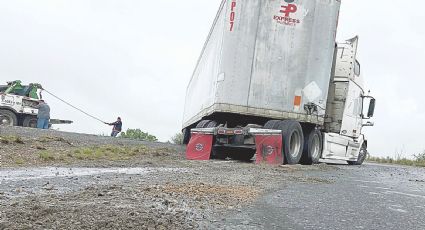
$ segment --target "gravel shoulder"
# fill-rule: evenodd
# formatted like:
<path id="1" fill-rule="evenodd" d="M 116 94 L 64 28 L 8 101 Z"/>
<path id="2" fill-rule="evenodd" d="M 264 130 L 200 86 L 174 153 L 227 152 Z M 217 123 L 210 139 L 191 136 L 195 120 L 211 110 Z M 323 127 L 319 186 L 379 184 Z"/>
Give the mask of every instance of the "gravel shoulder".
<path id="1" fill-rule="evenodd" d="M 231 161 L 185 161 L 183 147 L 164 143 L 153 143 L 89 135 L 16 128 L 2 128 L 0 147 L 0 230 L 7 229 L 387 229 L 425 229 L 425 220 L 423 216 L 425 208 L 425 169 L 418 168 L 367 164 L 361 167 L 333 164 L 322 164 L 311 166 L 284 166 L 276 167 Z"/>
<path id="2" fill-rule="evenodd" d="M 89 135 L 20 128 L 2 128 L 0 151 L 1 160 L 0 175 L 0 229 L 183 229 L 208 229 L 223 220 L 223 216 L 234 211 L 239 212 L 265 194 L 291 181 L 298 181 L 304 183 L 332 183 L 332 181 L 313 177 L 304 177 L 303 171 L 322 171 L 335 170 L 335 167 L 322 165 L 308 167 L 296 166 L 275 167 L 230 161 L 209 161 L 205 162 L 184 160 L 184 147 L 163 143 L 153 143 Z"/>

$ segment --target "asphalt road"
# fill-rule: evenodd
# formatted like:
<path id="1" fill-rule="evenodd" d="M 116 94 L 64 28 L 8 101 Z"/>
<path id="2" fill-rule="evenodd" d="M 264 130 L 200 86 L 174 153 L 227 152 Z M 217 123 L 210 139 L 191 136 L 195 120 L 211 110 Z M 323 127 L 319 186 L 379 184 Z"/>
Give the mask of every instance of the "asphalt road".
<path id="1" fill-rule="evenodd" d="M 229 213 L 225 219 L 215 227 L 227 229 L 386 229 L 425 229 L 425 169 L 409 167 L 392 166 L 369 164 L 358 167 L 339 165 L 338 170 L 326 172 L 314 172 L 313 176 L 332 181 L 332 183 L 318 183 L 314 184 L 293 182 L 264 196 L 249 207 L 238 213 Z"/>
<path id="2" fill-rule="evenodd" d="M 310 169 L 304 166 L 297 166 L 296 171 L 269 171 L 257 167 L 253 172 L 274 175 L 264 192 L 251 203 L 245 204 L 241 208 L 225 210 L 215 210 L 205 218 L 195 219 L 199 224 L 195 229 L 386 229 L 425 229 L 425 169 L 420 168 L 367 164 L 361 167 L 344 165 L 325 166 L 324 170 L 319 170 L 315 167 Z M 223 176 L 231 168 L 240 167 L 247 172 L 236 180 L 242 184 L 247 183 L 251 165 L 237 162 L 221 162 L 203 163 L 192 162 L 187 169 L 140 167 L 142 168 L 55 168 L 5 169 L 1 170 L 0 179 L 2 183 L 0 187 L 0 194 L 6 195 L 3 201 L 4 207 L 17 205 L 13 201 L 23 199 L 28 196 L 37 196 L 49 203 L 51 192 L 62 194 L 83 191 L 90 187 L 100 187 L 112 183 L 127 186 L 129 190 L 126 194 L 121 190 L 117 191 L 117 197 L 121 197 L 125 194 L 132 196 L 137 193 L 136 185 L 144 185 L 150 181 L 166 183 L 172 179 L 174 174 L 193 176 L 191 180 L 196 177 L 195 171 L 197 167 L 205 167 L 198 176 L 203 176 L 202 172 L 210 168 L 217 170 L 224 167 Z M 267 183 L 267 176 L 263 177 L 257 183 Z M 283 179 L 275 179 L 279 172 Z M 214 179 L 214 175 L 209 174 L 207 178 Z M 70 198 L 59 197 L 59 200 L 66 200 Z M 150 200 L 149 196 L 141 199 Z M 25 201 L 21 208 L 25 209 Z M 255 179 L 248 182 L 255 183 Z M 86 199 L 91 202 L 92 197 Z M 200 216 L 205 215 L 200 211 Z M 67 209 L 63 207 L 58 210 Z"/>

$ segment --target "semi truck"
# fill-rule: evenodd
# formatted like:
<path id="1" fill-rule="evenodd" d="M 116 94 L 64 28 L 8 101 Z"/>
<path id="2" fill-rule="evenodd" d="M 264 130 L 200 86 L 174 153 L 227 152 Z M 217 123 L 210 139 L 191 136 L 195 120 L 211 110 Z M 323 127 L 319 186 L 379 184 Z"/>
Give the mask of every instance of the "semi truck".
<path id="1" fill-rule="evenodd" d="M 37 125 L 37 117 L 38 111 L 37 107 L 39 103 L 42 98 L 42 88 L 41 84 L 37 83 L 32 83 L 24 86 L 20 80 L 8 81 L 6 85 L 0 85 L 0 126 L 19 126 L 35 128 Z M 71 124 L 73 121 L 56 119 L 50 119 L 50 125 L 55 124 Z"/>
<path id="2" fill-rule="evenodd" d="M 228 157 L 239 160 L 250 160 L 256 153 L 256 158 L 279 164 L 313 164 L 322 159 L 342 160 L 354 165 L 361 165 L 366 158 L 368 142 L 363 132 L 364 126 L 373 126 L 369 119 L 373 118 L 376 100 L 364 88 L 364 83 L 360 64 L 357 59 L 358 36 L 341 43 L 336 43 L 336 37 L 341 0 L 223 0 L 187 88 L 183 120 L 184 143 L 188 144 L 187 151 L 187 158 L 207 160 L 213 158 L 223 159 Z"/>

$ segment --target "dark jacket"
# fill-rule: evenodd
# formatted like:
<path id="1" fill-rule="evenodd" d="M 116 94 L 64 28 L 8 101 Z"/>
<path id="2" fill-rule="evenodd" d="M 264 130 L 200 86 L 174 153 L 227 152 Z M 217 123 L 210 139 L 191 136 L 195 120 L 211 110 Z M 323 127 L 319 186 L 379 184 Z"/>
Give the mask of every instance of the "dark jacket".
<path id="1" fill-rule="evenodd" d="M 122 122 L 120 121 L 116 121 L 116 122 L 109 124 L 114 126 L 113 129 L 115 131 L 117 131 L 121 132 L 122 130 Z"/>

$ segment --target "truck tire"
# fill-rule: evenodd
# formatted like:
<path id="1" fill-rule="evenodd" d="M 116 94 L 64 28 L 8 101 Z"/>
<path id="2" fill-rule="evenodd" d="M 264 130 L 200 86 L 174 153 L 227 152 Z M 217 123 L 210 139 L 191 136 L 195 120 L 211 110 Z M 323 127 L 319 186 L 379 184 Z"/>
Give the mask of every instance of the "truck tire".
<path id="1" fill-rule="evenodd" d="M 0 110 L 0 125 L 7 126 L 17 126 L 18 124 L 18 120 L 16 115 L 12 111 L 6 110 Z"/>
<path id="2" fill-rule="evenodd" d="M 304 137 L 303 133 L 302 128 L 299 122 L 291 120 L 284 120 L 286 121 L 281 121 L 277 127 L 277 129 L 282 130 L 283 142 L 283 147 L 284 163 L 291 165 L 299 163 L 302 156 L 304 145 Z"/>
<path id="3" fill-rule="evenodd" d="M 23 127 L 37 128 L 37 117 L 33 116 L 26 116 L 23 121 Z"/>
<path id="4" fill-rule="evenodd" d="M 280 120 L 272 120 L 268 121 L 264 126 L 264 129 L 276 129 L 279 124 L 282 121 Z"/>
<path id="5" fill-rule="evenodd" d="M 210 121 L 206 126 L 205 128 L 214 128 L 218 126 L 218 123 L 215 121 Z"/>
<path id="6" fill-rule="evenodd" d="M 349 165 L 362 165 L 366 159 L 368 154 L 367 149 L 367 145 L 364 143 L 361 148 L 359 154 L 357 161 L 347 161 Z"/>
<path id="7" fill-rule="evenodd" d="M 196 128 L 206 128 L 211 121 L 212 120 L 204 120 L 200 121 L 197 125 Z"/>
<path id="8" fill-rule="evenodd" d="M 316 129 L 312 129 L 306 136 L 304 142 L 304 149 L 303 154 L 301 159 L 301 163 L 307 165 L 318 164 L 321 157 L 323 148 L 322 135 L 320 131 Z"/>
<path id="9" fill-rule="evenodd" d="M 186 128 L 182 130 L 183 138 L 183 144 L 186 145 L 189 143 L 191 136 L 190 129 L 188 128 Z"/>
<path id="10" fill-rule="evenodd" d="M 191 134 L 191 130 L 190 128 L 186 128 L 182 130 L 183 138 L 183 144 L 186 145 L 190 142 Z M 212 122 L 214 122 L 215 121 L 205 120 L 201 120 L 196 126 L 196 128 L 207 128 L 208 125 Z"/>

